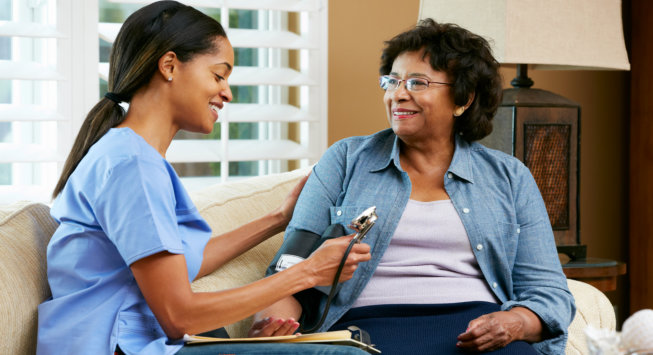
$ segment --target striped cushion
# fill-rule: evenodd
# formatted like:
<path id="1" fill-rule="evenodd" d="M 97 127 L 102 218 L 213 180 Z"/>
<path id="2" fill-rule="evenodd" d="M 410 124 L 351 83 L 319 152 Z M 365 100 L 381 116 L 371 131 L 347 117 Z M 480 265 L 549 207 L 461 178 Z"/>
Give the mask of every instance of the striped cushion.
<path id="1" fill-rule="evenodd" d="M 49 216 L 49 207 L 39 203 L 20 202 L 10 205 L 0 206 L 0 333 L 4 339 L 0 343 L 0 354 L 33 354 L 36 350 L 37 320 L 37 306 L 43 301 L 50 296 L 46 275 L 46 251 L 47 245 L 58 224 Z"/>

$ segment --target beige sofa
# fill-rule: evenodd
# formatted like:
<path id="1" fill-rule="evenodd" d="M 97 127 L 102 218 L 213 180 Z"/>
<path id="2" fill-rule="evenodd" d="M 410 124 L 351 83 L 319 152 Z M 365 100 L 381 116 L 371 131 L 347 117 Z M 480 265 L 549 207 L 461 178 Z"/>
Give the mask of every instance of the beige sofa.
<path id="1" fill-rule="evenodd" d="M 22 202 L 7 206 L 0 206 L 0 332 L 3 338 L 0 342 L 0 354 L 31 354 L 35 352 L 35 342 L 37 330 L 37 305 L 50 295 L 46 279 L 46 246 L 57 225 L 49 215 L 49 207 L 38 203 Z M 191 195 L 201 213 L 213 229 L 214 235 L 218 235 L 265 213 L 278 206 L 288 191 L 305 171 L 296 171 L 287 173 L 253 178 L 214 186 Z M 195 281 L 192 286 L 197 291 L 205 291 L 225 289 L 251 282 L 262 277 L 265 269 L 281 243 L 283 237 L 280 233 L 210 275 Z M 575 296 L 578 311 L 572 324 L 566 354 L 587 354 L 584 332 L 586 325 L 615 329 L 615 317 L 613 309 L 605 296 L 593 286 L 569 279 L 569 286 Z M 244 336 L 252 319 L 246 319 L 227 328 L 232 337 Z"/>

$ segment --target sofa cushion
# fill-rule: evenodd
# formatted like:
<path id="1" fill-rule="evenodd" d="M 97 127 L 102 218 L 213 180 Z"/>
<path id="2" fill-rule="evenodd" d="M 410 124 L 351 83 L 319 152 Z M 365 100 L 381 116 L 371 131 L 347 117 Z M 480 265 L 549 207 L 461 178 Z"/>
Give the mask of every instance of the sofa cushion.
<path id="1" fill-rule="evenodd" d="M 612 330 L 616 330 L 616 319 L 614 309 L 607 297 L 600 291 L 594 287 L 586 283 L 574 280 L 568 279 L 568 286 L 574 297 L 577 309 L 575 316 L 568 330 L 569 334 L 566 350 L 566 355 L 583 355 L 588 353 L 585 330 L 589 324 L 596 328 L 600 328 Z"/>
<path id="2" fill-rule="evenodd" d="M 234 229 L 254 219 L 262 216 L 278 207 L 286 195 L 302 176 L 309 172 L 308 168 L 290 172 L 251 178 L 244 180 L 215 185 L 190 194 L 201 214 L 212 228 L 213 237 Z M 265 270 L 281 245 L 283 238 L 283 233 L 279 233 L 228 263 L 213 273 L 197 280 L 192 283 L 193 290 L 197 292 L 215 291 L 237 287 L 256 281 L 264 277 Z M 253 319 L 249 318 L 226 327 L 231 337 L 245 337 Z"/>
<path id="3" fill-rule="evenodd" d="M 33 354 L 36 350 L 37 320 L 37 306 L 50 296 L 46 275 L 46 250 L 48 242 L 58 225 L 49 213 L 49 207 L 40 203 L 19 202 L 11 205 L 0 206 L 0 333 L 4 339 L 0 343 L 0 354 Z"/>

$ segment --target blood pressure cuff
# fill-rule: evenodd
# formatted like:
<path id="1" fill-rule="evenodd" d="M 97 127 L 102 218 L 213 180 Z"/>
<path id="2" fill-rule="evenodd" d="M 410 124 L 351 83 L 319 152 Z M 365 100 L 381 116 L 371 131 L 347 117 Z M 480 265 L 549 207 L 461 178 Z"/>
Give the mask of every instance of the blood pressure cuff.
<path id="1" fill-rule="evenodd" d="M 266 270 L 266 276 L 282 271 L 306 259 L 319 245 L 321 236 L 312 232 L 304 230 L 295 230 L 287 234 L 282 245 Z"/>
<path id="2" fill-rule="evenodd" d="M 315 233 L 305 230 L 295 230 L 288 233 L 285 237 L 282 245 L 270 264 L 266 271 L 266 277 L 280 271 L 284 270 L 304 260 L 326 240 L 346 235 L 344 228 L 341 224 L 331 224 L 321 236 Z"/>
<path id="3" fill-rule="evenodd" d="M 341 224 L 331 224 L 321 236 L 315 233 L 305 230 L 295 230 L 288 233 L 285 237 L 282 245 L 266 270 L 266 277 L 292 266 L 304 260 L 326 240 L 346 235 L 345 230 Z M 320 316 L 319 305 L 321 297 L 326 297 L 330 290 L 330 286 L 319 286 L 317 287 L 301 291 L 293 295 L 298 301 L 302 307 L 302 315 L 299 321 L 303 324 L 315 324 Z"/>

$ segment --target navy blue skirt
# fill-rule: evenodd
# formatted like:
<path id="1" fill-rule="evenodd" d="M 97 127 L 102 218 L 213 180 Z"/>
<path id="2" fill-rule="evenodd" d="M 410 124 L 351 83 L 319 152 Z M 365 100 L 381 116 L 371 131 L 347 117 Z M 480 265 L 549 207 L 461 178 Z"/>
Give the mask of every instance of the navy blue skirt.
<path id="1" fill-rule="evenodd" d="M 457 336 L 465 331 L 469 322 L 479 316 L 501 310 L 498 304 L 483 302 L 463 302 L 465 303 L 413 305 L 378 305 L 355 308 L 348 311 L 330 330 L 342 330 L 354 325 L 368 332 L 372 342 L 384 355 L 403 354 L 437 354 L 441 355 L 456 354 L 470 354 L 456 347 Z M 501 349 L 484 354 L 509 355 L 538 355 L 531 345 L 522 341 L 516 341 Z"/>

